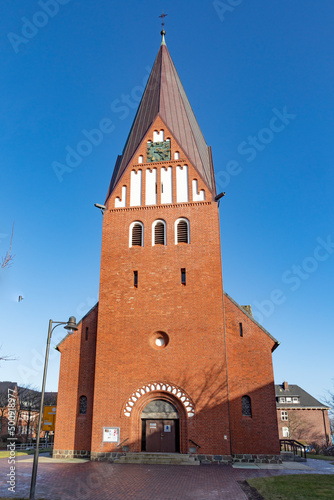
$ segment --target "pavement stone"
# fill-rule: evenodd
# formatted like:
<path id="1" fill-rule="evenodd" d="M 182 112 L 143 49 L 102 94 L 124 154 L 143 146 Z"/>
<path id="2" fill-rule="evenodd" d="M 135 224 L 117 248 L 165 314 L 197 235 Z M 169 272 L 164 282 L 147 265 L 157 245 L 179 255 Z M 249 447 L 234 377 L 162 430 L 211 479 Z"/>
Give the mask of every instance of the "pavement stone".
<path id="1" fill-rule="evenodd" d="M 235 468 L 229 465 L 202 465 L 198 467 L 186 466 L 119 464 L 111 464 L 103 462 L 71 461 L 64 463 L 43 460 L 39 463 L 37 477 L 36 498 L 42 497 L 49 500 L 204 500 L 247 500 L 247 496 L 242 490 L 238 482 L 253 477 L 265 477 L 286 474 L 305 474 L 309 473 L 326 474 L 334 474 L 334 466 L 327 462 L 309 459 L 307 463 L 307 468 L 299 469 L 277 469 L 269 468 L 265 469 Z M 32 461 L 28 461 L 24 458 L 17 458 L 16 465 L 16 490 L 15 494 L 8 492 L 6 483 L 9 467 L 7 459 L 0 459 L 0 495 L 7 495 L 13 498 L 29 495 Z M 295 467 L 302 465 L 298 463 Z"/>

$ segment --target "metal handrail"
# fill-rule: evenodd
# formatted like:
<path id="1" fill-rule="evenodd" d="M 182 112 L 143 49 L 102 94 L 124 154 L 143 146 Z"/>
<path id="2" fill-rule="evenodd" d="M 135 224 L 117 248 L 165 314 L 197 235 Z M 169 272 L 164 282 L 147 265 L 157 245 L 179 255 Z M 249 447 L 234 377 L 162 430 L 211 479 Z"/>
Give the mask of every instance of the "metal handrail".
<path id="1" fill-rule="evenodd" d="M 280 450 L 283 451 L 291 451 L 295 454 L 294 455 L 298 456 L 299 452 L 301 457 L 306 459 L 306 446 L 299 442 L 295 440 L 291 439 L 281 439 L 280 442 Z"/>
<path id="2" fill-rule="evenodd" d="M 127 438 L 117 445 L 116 448 L 120 448 L 125 442 L 129 440 L 129 437 Z"/>
<path id="3" fill-rule="evenodd" d="M 197 448 L 201 448 L 201 446 L 199 445 L 191 439 L 189 439 L 189 443 L 190 442 L 196 446 Z"/>
<path id="4" fill-rule="evenodd" d="M 31 449 L 35 449 L 36 447 L 36 443 L 23 443 L 19 444 L 16 444 L 15 446 L 15 450 L 19 451 L 22 450 Z M 46 446 L 45 443 L 40 443 L 39 445 L 39 449 L 48 448 L 53 448 L 53 443 L 48 443 Z"/>

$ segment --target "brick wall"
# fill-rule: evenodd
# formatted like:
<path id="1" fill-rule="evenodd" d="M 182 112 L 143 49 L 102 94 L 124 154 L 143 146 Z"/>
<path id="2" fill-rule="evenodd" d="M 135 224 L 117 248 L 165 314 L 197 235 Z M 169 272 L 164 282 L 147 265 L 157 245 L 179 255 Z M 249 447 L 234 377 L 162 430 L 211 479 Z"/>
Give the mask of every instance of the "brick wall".
<path id="1" fill-rule="evenodd" d="M 78 331 L 67 336 L 58 348 L 61 353 L 57 409 L 54 450 L 90 450 L 91 442 L 92 409 L 93 403 L 94 383 L 96 336 L 98 307 L 96 305 L 84 318 L 78 326 Z M 84 416 L 79 414 L 79 400 L 82 395 L 87 396 L 87 412 Z"/>
<path id="2" fill-rule="evenodd" d="M 232 440 L 232 447 L 233 453 L 279 454 L 279 444 L 277 426 L 275 392 L 272 359 L 272 349 L 275 343 L 264 331 L 225 295 L 225 315 L 227 338 L 227 350 L 230 404 Z M 242 415 L 241 397 L 247 394 L 251 399 L 252 417 Z M 240 336 L 239 323 L 242 323 L 243 337 Z"/>
<path id="3" fill-rule="evenodd" d="M 284 439 L 282 428 L 286 426 L 289 430 L 289 439 L 293 439 L 308 444 L 315 442 L 322 446 L 329 442 L 328 447 L 331 443 L 330 430 L 328 410 L 316 409 L 279 408 L 277 411 L 277 416 L 279 435 L 279 439 Z M 287 412 L 288 414 L 288 421 L 282 420 L 282 411 Z"/>

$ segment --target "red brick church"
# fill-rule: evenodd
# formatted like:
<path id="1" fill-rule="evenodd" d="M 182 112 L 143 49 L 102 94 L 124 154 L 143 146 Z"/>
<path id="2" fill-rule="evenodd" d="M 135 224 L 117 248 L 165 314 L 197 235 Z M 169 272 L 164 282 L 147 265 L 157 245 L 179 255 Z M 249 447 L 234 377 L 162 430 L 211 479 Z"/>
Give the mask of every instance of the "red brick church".
<path id="1" fill-rule="evenodd" d="M 116 161 L 103 212 L 103 226 L 99 301 L 80 321 L 78 331 L 65 337 L 58 347 L 61 358 L 54 456 L 90 456 L 92 460 L 113 460 L 123 453 L 157 452 L 189 454 L 193 453 L 207 460 L 224 461 L 238 454 L 279 455 L 272 353 L 279 343 L 254 320 L 249 307 L 239 305 L 223 291 L 218 202 L 211 149 L 207 146 L 170 55 L 162 31 L 162 42 L 122 154 Z"/>

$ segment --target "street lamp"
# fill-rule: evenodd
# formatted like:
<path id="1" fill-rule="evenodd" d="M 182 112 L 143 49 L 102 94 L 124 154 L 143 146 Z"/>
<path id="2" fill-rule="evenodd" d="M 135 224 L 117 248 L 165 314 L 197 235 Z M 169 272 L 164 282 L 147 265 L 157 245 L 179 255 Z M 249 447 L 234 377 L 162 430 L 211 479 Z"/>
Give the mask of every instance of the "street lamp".
<path id="1" fill-rule="evenodd" d="M 45 388 L 47 371 L 49 352 L 51 337 L 53 330 L 57 327 L 61 325 L 65 325 L 64 328 L 70 332 L 68 333 L 72 333 L 78 329 L 76 322 L 76 317 L 71 316 L 67 322 L 56 322 L 50 319 L 48 333 L 46 349 L 42 387 L 39 416 L 36 439 L 36 449 L 35 449 L 33 465 L 31 481 L 30 494 L 29 500 L 35 500 L 35 491 L 37 471 L 38 463 L 40 434 L 42 422 L 43 415 L 43 411 Z"/>

